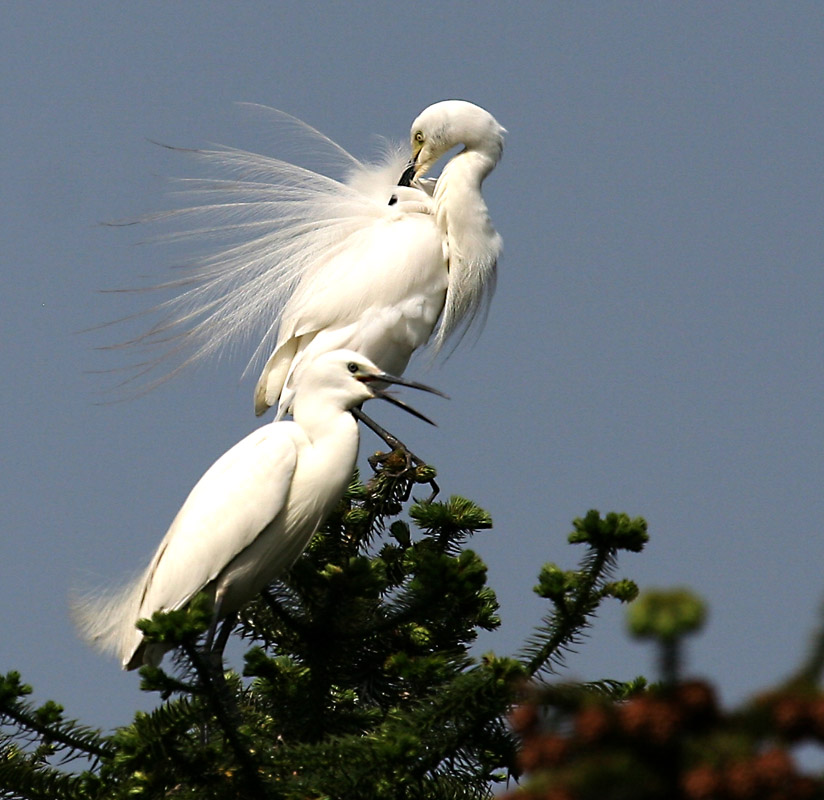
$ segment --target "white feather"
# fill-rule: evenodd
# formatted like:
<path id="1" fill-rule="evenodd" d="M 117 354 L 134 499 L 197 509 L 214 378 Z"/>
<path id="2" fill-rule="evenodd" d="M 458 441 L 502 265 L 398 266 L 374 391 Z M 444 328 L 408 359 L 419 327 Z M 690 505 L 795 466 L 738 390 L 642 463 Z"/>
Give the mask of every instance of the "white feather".
<path id="1" fill-rule="evenodd" d="M 189 264 L 184 278 L 154 287 L 176 293 L 157 308 L 164 317 L 146 333 L 124 344 L 165 351 L 143 371 L 182 354 L 184 365 L 230 346 L 236 348 L 251 339 L 254 345 L 247 369 L 271 352 L 255 392 L 257 413 L 280 400 L 281 414 L 289 407 L 290 381 L 302 358 L 339 347 L 355 349 L 389 371 L 402 372 L 413 352 L 427 343 L 440 318 L 433 351 L 438 352 L 453 334 L 482 319 L 495 285 L 495 269 L 502 242 L 492 226 L 481 193 L 481 183 L 501 156 L 504 131 L 489 113 L 465 101 L 444 101 L 425 110 L 413 125 L 413 148 L 419 160 L 418 176 L 411 186 L 397 186 L 408 160 L 397 148 L 387 147 L 380 162 L 365 165 L 311 127 L 283 113 L 268 109 L 274 120 L 302 133 L 309 142 L 320 145 L 341 176 L 336 178 L 280 159 L 229 148 L 188 151 L 221 179 L 184 181 L 185 192 L 197 195 L 198 203 L 151 218 L 186 225 L 185 231 L 166 237 L 172 241 L 195 239 L 213 243 L 213 249 Z M 447 165 L 437 182 L 422 179 L 423 173 L 456 144 L 466 145 Z M 428 138 L 422 149 L 414 139 L 418 129 Z"/>
<path id="2" fill-rule="evenodd" d="M 359 440 L 357 424 L 348 410 L 375 396 L 375 379 L 393 379 L 360 355 L 348 350 L 324 354 L 304 371 L 295 391 L 295 420 L 267 423 L 237 443 L 210 467 L 188 495 L 145 571 L 120 590 L 75 597 L 72 614 L 82 635 L 103 651 L 115 653 L 129 670 L 143 663 L 158 664 L 166 648 L 161 645 L 146 645 L 135 623 L 157 612 L 184 608 L 201 590 L 209 593 L 221 618 L 240 608 L 292 565 L 344 491 L 353 474 Z"/>

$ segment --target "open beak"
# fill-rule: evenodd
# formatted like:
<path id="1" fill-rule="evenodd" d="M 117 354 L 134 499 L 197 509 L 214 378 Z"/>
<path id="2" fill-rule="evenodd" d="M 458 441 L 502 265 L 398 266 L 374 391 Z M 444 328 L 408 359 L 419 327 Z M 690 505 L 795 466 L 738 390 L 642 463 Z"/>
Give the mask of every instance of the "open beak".
<path id="1" fill-rule="evenodd" d="M 382 372 L 372 376 L 360 379 L 369 385 L 374 396 L 384 400 L 406 411 L 421 420 L 435 426 L 434 422 L 423 414 L 397 398 L 387 393 L 383 388 L 371 384 L 375 382 L 393 384 L 417 389 L 441 396 L 448 399 L 446 394 L 432 387 L 417 382 L 411 381 Z"/>
<path id="2" fill-rule="evenodd" d="M 410 187 L 415 177 L 417 169 L 417 153 L 408 163 L 401 176 L 398 182 L 398 186 Z"/>

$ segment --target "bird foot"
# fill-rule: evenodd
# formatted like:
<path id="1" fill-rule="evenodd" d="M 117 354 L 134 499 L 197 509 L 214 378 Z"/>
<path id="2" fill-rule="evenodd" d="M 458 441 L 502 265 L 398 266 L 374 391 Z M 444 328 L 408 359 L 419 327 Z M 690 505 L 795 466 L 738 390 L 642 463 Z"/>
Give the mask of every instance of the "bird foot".
<path id="1" fill-rule="evenodd" d="M 425 503 L 431 503 L 441 490 L 434 479 L 434 470 L 404 445 L 398 438 L 376 423 L 359 408 L 355 408 L 351 410 L 353 416 L 367 426 L 393 449 L 387 453 L 378 451 L 368 458 L 369 463 L 376 475 L 382 474 L 390 478 L 401 481 L 405 480 L 408 484 L 399 497 L 404 502 L 409 499 L 413 483 L 429 483 L 433 491 Z M 421 471 L 426 473 L 423 477 Z"/>
<path id="2" fill-rule="evenodd" d="M 431 503 L 439 493 L 440 489 L 435 479 L 435 471 L 421 459 L 396 439 L 397 445 L 391 452 L 376 452 L 367 459 L 376 476 L 383 476 L 397 482 L 402 482 L 406 484 L 399 494 L 399 499 L 403 502 L 409 499 L 412 487 L 415 483 L 428 483 L 432 489 L 431 495 L 422 502 Z"/>

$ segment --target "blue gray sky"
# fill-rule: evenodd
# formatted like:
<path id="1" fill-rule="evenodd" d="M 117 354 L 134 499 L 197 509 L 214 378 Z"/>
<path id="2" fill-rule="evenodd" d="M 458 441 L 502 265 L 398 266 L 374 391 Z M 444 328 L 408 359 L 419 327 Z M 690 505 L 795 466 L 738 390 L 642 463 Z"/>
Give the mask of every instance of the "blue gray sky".
<path id="1" fill-rule="evenodd" d="M 412 118 L 436 100 L 461 97 L 487 107 L 509 131 L 504 159 L 484 186 L 488 204 L 505 244 L 497 294 L 484 332 L 444 363 L 415 359 L 406 374 L 433 383 L 452 397 L 416 402 L 440 422 L 436 431 L 381 408 L 380 416 L 438 468 L 443 491 L 469 496 L 491 512 L 496 527 L 475 539 L 502 605 L 502 629 L 481 639 L 478 649 L 512 654 L 540 617 L 543 605 L 530 591 L 543 561 L 574 565 L 577 552 L 565 543 L 571 519 L 593 508 L 646 516 L 652 537 L 646 553 L 622 559 L 620 572 L 645 588 L 689 584 L 711 604 L 708 629 L 689 649 L 689 670 L 719 681 L 725 700 L 735 702 L 791 671 L 807 642 L 824 595 L 824 439 L 822 367 L 824 211 L 824 13 L 819 3 L 568 3 L 308 4 L 295 2 L 67 3 L 7 2 L 0 9 L 2 256 L 0 383 L 3 479 L 0 489 L 0 670 L 20 669 L 40 700 L 55 698 L 86 723 L 110 729 L 156 701 L 138 691 L 138 680 L 76 638 L 66 602 L 70 587 L 119 580 L 143 567 L 189 489 L 212 461 L 257 424 L 251 410 L 252 378 L 240 379 L 246 354 L 234 351 L 131 401 L 100 405 L 113 378 L 94 372 L 123 365 L 125 356 L 94 349 L 121 340 L 129 329 L 77 332 L 149 306 L 150 297 L 98 293 L 168 276 L 169 257 L 162 247 L 141 244 L 142 231 L 98 224 L 168 208 L 168 178 L 188 173 L 186 160 L 148 140 L 192 148 L 214 142 L 278 153 L 278 142 L 235 102 L 271 105 L 305 119 L 362 159 L 377 154 L 376 133 L 405 142 Z M 562 677 L 626 679 L 652 670 L 651 652 L 625 638 L 622 608 L 606 608 Z"/>

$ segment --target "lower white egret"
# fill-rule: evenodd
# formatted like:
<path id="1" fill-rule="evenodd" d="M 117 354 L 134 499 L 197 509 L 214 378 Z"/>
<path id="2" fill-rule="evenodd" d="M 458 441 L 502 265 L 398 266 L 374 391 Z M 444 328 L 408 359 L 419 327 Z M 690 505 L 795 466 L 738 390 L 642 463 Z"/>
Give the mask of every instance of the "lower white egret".
<path id="1" fill-rule="evenodd" d="M 374 397 L 384 398 L 429 421 L 402 402 L 385 394 L 380 387 L 386 383 L 399 384 L 440 394 L 437 390 L 387 374 L 358 353 L 342 350 L 322 355 L 303 372 L 293 403 L 294 421 L 275 421 L 255 430 L 219 458 L 195 485 L 172 523 L 147 569 L 137 580 L 109 596 L 90 596 L 74 602 L 74 618 L 84 636 L 101 649 L 116 653 L 126 670 L 145 664 L 158 664 L 167 648 L 159 644 L 146 644 L 135 623 L 157 611 L 183 608 L 198 593 L 205 590 L 214 598 L 215 622 L 243 606 L 292 565 L 345 490 L 353 474 L 359 441 L 358 426 L 349 410 Z"/>
<path id="2" fill-rule="evenodd" d="M 187 278 L 160 287 L 178 292 L 162 307 L 169 315 L 132 344 L 166 347 L 169 355 L 192 344 L 194 352 L 185 363 L 263 332 L 250 363 L 271 352 L 255 389 L 255 410 L 258 415 L 277 403 L 280 416 L 291 406 L 298 371 L 321 353 L 345 347 L 361 353 L 388 372 L 402 374 L 413 352 L 428 342 L 440 320 L 432 345 L 436 353 L 453 333 L 465 331 L 473 321 L 482 321 L 494 288 L 501 241 L 490 220 L 480 187 L 501 157 L 505 131 L 487 111 L 467 101 L 447 100 L 428 107 L 415 120 L 411 128 L 412 161 L 394 148 L 378 166 L 361 163 L 321 134 L 287 115 L 272 112 L 322 142 L 346 168 L 343 181 L 280 160 L 230 148 L 191 151 L 211 168 L 229 171 L 228 179 L 190 182 L 189 187 L 205 194 L 205 203 L 169 213 L 198 220 L 184 237 L 229 237 L 229 242 L 193 265 Z M 437 180 L 422 178 L 442 156 L 459 144 L 464 147 L 449 160 Z"/>

